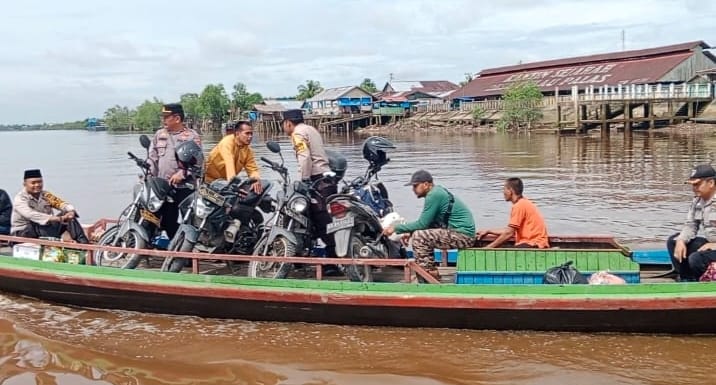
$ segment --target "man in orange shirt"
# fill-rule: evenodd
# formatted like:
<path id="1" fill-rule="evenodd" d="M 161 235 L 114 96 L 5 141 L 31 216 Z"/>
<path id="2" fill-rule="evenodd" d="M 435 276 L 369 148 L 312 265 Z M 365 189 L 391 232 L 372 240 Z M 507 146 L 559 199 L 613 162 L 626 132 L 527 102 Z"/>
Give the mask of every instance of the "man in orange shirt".
<path id="1" fill-rule="evenodd" d="M 503 193 L 505 201 L 510 201 L 513 205 L 508 226 L 504 229 L 484 230 L 477 232 L 477 239 L 480 239 L 486 235 L 492 234 L 498 236 L 495 240 L 486 246 L 486 248 L 497 248 L 514 235 L 515 241 L 515 247 L 522 248 L 549 248 L 548 236 L 546 226 L 542 216 L 536 206 L 529 200 L 522 195 L 523 191 L 523 183 L 521 179 L 517 178 L 510 178 L 506 180 L 503 189 Z"/>
<path id="2" fill-rule="evenodd" d="M 253 129 L 250 123 L 246 121 L 241 121 L 235 124 L 235 132 L 224 137 L 211 151 L 208 157 L 205 175 L 205 182 L 209 183 L 217 179 L 223 178 L 230 180 L 241 171 L 245 169 L 249 178 L 257 179 L 252 185 L 252 190 L 259 195 L 262 191 L 262 185 L 260 181 L 259 169 L 255 159 L 254 153 L 250 146 L 253 136 Z"/>

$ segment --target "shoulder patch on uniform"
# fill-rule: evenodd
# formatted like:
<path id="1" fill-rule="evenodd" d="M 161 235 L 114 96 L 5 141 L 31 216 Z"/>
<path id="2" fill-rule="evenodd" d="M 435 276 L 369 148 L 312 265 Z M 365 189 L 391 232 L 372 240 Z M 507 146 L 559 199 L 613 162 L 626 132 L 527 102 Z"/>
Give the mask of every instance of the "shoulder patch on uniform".
<path id="1" fill-rule="evenodd" d="M 44 191 L 46 192 L 43 192 L 43 198 L 53 207 L 61 207 L 65 202 L 61 199 L 48 191 Z"/>
<path id="2" fill-rule="evenodd" d="M 299 136 L 294 134 L 293 136 L 292 134 L 292 142 L 296 153 L 300 153 L 308 150 L 308 146 L 307 144 L 303 138 Z"/>

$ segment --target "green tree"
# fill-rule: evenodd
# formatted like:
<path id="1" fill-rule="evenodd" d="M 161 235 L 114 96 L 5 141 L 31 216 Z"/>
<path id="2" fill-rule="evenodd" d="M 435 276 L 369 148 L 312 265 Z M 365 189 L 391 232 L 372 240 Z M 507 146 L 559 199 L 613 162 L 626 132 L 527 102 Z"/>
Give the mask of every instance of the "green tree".
<path id="1" fill-rule="evenodd" d="M 482 122 L 482 119 L 486 116 L 487 112 L 482 106 L 478 106 L 473 108 L 472 112 L 473 122 L 477 123 L 479 126 Z"/>
<path id="2" fill-rule="evenodd" d="M 321 85 L 319 81 L 307 80 L 305 85 L 303 84 L 298 86 L 297 89 L 299 93 L 295 98 L 302 101 L 312 97 L 323 91 L 323 87 Z"/>
<path id="3" fill-rule="evenodd" d="M 473 80 L 473 75 L 470 73 L 465 73 L 465 79 L 458 84 L 462 87 L 466 85 Z"/>
<path id="4" fill-rule="evenodd" d="M 364 90 L 370 93 L 374 93 L 379 91 L 378 90 L 374 82 L 369 78 L 365 78 L 359 87 L 360 87 Z"/>
<path id="5" fill-rule="evenodd" d="M 199 117 L 199 95 L 195 93 L 186 93 L 180 96 L 180 102 L 184 110 L 186 119 L 190 119 L 195 122 Z"/>
<path id="6" fill-rule="evenodd" d="M 222 84 L 208 84 L 201 93 L 198 100 L 198 115 L 205 119 L 212 119 L 214 125 L 218 125 L 222 123 L 230 105 L 230 101 Z"/>
<path id="7" fill-rule="evenodd" d="M 524 128 L 528 129 L 543 116 L 541 103 L 543 96 L 539 86 L 533 81 L 513 82 L 506 90 L 503 96 L 503 115 L 498 124 L 501 128 L 511 130 Z"/>
<path id="8" fill-rule="evenodd" d="M 161 125 L 161 120 L 162 102 L 155 97 L 152 101 L 146 100 L 136 108 L 136 112 L 134 116 L 134 126 L 145 131 L 153 131 Z"/>
<path id="9" fill-rule="evenodd" d="M 105 124 L 110 131 L 114 131 L 127 130 L 131 129 L 135 113 L 135 111 L 128 108 L 129 107 L 116 105 L 111 107 L 105 111 L 103 116 Z"/>
<path id="10" fill-rule="evenodd" d="M 232 108 L 236 109 L 237 108 L 241 111 L 253 110 L 255 104 L 261 104 L 264 100 L 263 96 L 259 92 L 249 93 L 244 83 L 238 82 L 233 86 L 232 99 Z"/>

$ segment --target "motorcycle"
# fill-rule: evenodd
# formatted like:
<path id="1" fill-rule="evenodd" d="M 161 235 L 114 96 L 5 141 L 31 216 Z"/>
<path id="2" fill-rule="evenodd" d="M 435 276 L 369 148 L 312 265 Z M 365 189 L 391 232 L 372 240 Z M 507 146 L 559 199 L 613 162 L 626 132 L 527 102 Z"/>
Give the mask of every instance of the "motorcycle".
<path id="1" fill-rule="evenodd" d="M 261 194 L 257 194 L 250 189 L 255 179 L 242 180 L 238 176 L 229 181 L 220 178 L 208 184 L 202 184 L 197 191 L 179 204 L 181 226 L 169 244 L 168 250 L 173 251 L 248 255 L 252 252 L 263 230 L 264 213 L 270 213 L 272 209 L 271 199 L 268 193 L 272 185 L 266 181 L 262 181 L 263 190 Z M 166 258 L 162 266 L 161 271 L 179 272 L 183 269 L 187 260 L 183 258 Z M 229 262 L 229 266 L 234 272 L 233 263 Z"/>
<path id="2" fill-rule="evenodd" d="M 337 182 L 343 177 L 346 167 L 346 159 L 341 155 L 331 150 L 327 150 L 330 171 L 323 174 L 321 178 L 309 184 L 301 181 L 291 181 L 278 143 L 271 141 L 266 144 L 270 151 L 279 155 L 281 160 L 280 164 L 263 157 L 260 160 L 282 177 L 282 187 L 273 203 L 275 210 L 274 215 L 269 220 L 253 252 L 254 255 L 283 257 L 308 256 L 313 248 L 316 239 L 314 233 L 309 215 L 310 202 L 315 199 L 322 199 L 316 191 L 315 186 L 325 179 L 330 178 Z M 293 268 L 293 264 L 281 262 L 263 262 L 251 261 L 249 265 L 248 273 L 250 277 L 282 279 L 287 277 Z"/>
<path id="3" fill-rule="evenodd" d="M 116 225 L 105 231 L 98 241 L 99 245 L 122 247 L 138 251 L 134 253 L 99 252 L 96 258 L 96 265 L 135 269 L 144 257 L 139 251 L 150 248 L 165 249 L 169 240 L 162 236 L 160 226 L 160 219 L 157 214 L 165 202 L 171 201 L 174 189 L 165 179 L 154 177 L 149 174 L 149 165 L 146 159 L 140 159 L 131 152 L 127 152 L 129 158 L 142 170 L 141 181 L 135 188 L 133 201 L 121 214 Z M 151 140 L 145 135 L 141 135 L 139 139 L 142 146 L 148 152 Z"/>
<path id="4" fill-rule="evenodd" d="M 393 144 L 384 138 L 372 137 L 365 141 L 363 151 L 364 157 L 369 163 L 364 175 L 357 177 L 343 187 L 340 193 L 329 197 L 327 201 L 328 210 L 334 221 L 327 226 L 327 233 L 333 234 L 336 245 L 336 257 L 365 258 L 373 257 L 384 258 L 404 258 L 407 254 L 400 241 L 393 240 L 382 234 L 384 218 L 395 211 L 389 198 L 387 190 L 383 183 L 378 179 L 378 173 L 389 161 L 384 150 L 396 148 Z M 359 265 L 351 264 L 342 266 L 343 271 L 350 280 L 366 282 L 372 281 L 372 267 L 368 265 Z"/>

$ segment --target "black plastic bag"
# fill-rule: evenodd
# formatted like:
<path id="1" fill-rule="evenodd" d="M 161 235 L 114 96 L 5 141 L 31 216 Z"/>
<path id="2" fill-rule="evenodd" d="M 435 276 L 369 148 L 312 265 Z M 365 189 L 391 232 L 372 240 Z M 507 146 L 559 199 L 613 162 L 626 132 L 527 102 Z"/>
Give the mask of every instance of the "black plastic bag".
<path id="1" fill-rule="evenodd" d="M 588 279 L 572 266 L 573 261 L 568 261 L 559 266 L 553 267 L 547 270 L 543 278 L 543 284 L 588 284 Z"/>

